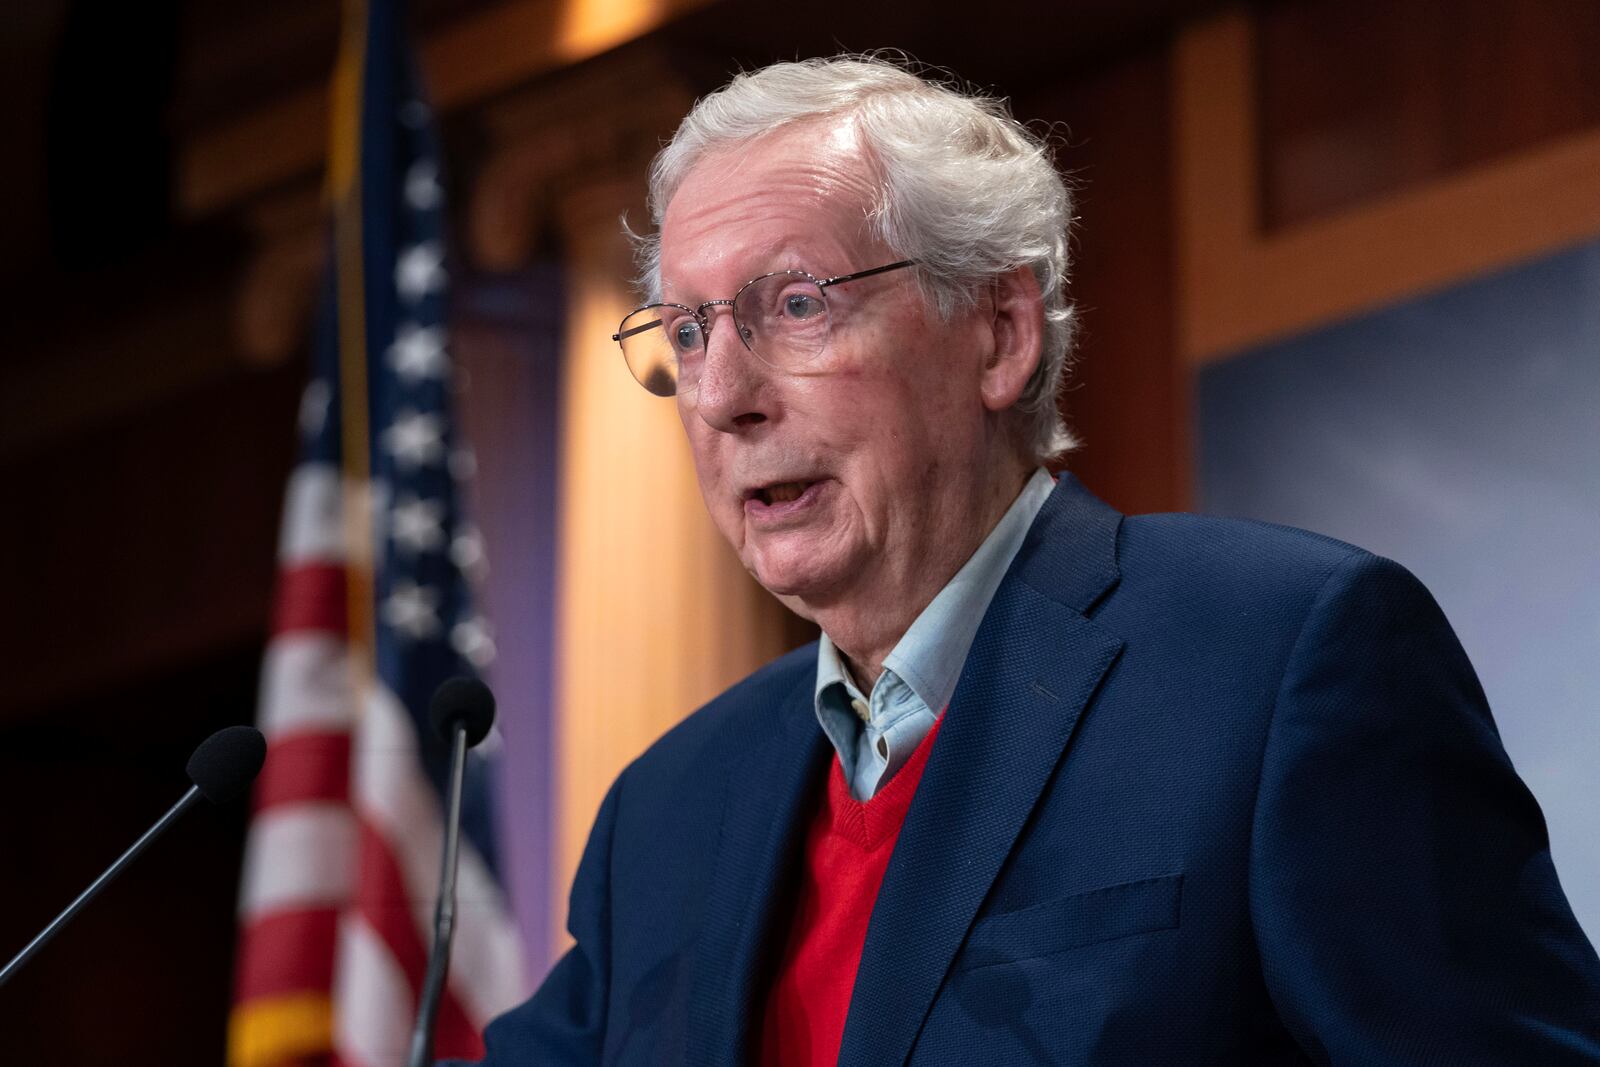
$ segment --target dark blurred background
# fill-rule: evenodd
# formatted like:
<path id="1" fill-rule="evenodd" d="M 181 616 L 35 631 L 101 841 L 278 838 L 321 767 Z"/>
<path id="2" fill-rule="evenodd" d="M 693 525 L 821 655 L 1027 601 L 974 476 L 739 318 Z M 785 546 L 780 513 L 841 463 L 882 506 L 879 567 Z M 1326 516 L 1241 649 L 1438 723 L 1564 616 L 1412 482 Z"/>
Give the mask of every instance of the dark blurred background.
<path id="1" fill-rule="evenodd" d="M 1600 12 L 1593 0 L 1298 0 L 1230 6 L 1202 0 L 993 0 L 980 4 L 415 0 L 413 26 L 445 135 L 463 362 L 479 383 L 463 414 L 481 442 L 513 439 L 523 412 L 482 393 L 484 381 L 562 389 L 562 446 L 574 450 L 605 417 L 581 409 L 584 361 L 614 360 L 597 328 L 628 302 L 620 212 L 639 220 L 645 164 L 690 101 L 741 67 L 844 49 L 898 48 L 1011 99 L 1018 117 L 1051 127 L 1081 197 L 1074 288 L 1083 310 L 1083 355 L 1063 407 L 1086 444 L 1068 466 L 1120 509 L 1135 512 L 1203 507 L 1199 381 L 1235 357 L 1600 239 Z M 9 957 L 182 791 L 186 753 L 211 729 L 250 718 L 270 619 L 280 499 L 290 466 L 320 258 L 327 81 L 337 46 L 340 10 L 334 1 L 21 0 L 0 10 L 0 300 L 8 349 L 0 366 L 0 479 L 9 500 L 0 528 L 5 684 L 0 687 L 0 854 L 7 869 L 0 952 Z M 0 1057 L 4 1062 L 214 1064 L 224 1061 L 239 868 L 248 812 L 204 809 L 163 840 L 0 996 Z M 578 609 L 556 614 L 569 635 L 555 734 L 526 773 L 555 783 L 546 825 L 518 861 L 535 976 L 546 966 L 575 849 L 614 770 L 705 693 L 806 634 L 774 606 L 758 606 L 764 637 L 658 697 L 659 709 L 614 725 L 559 727 L 587 700 Z M 528 469 L 487 457 L 476 492 L 505 560 L 519 553 L 515 503 Z M 559 536 L 577 539 L 620 486 L 595 487 L 569 458 L 554 489 Z M 1554 713 L 1594 794 L 1594 689 Z M 585 561 L 558 548 L 568 597 L 585 598 Z M 504 369 L 547 348 L 565 369 L 548 375 Z M 1561 482 L 1553 492 L 1588 502 L 1595 487 Z M 655 568 L 696 557 L 649 550 Z M 1252 405 L 1223 397 L 1212 410 L 1240 414 Z M 538 328 L 550 343 L 528 347 L 518 332 Z M 1558 837 L 1555 859 L 1579 901 Z M 562 305 L 561 327 L 539 308 Z"/>

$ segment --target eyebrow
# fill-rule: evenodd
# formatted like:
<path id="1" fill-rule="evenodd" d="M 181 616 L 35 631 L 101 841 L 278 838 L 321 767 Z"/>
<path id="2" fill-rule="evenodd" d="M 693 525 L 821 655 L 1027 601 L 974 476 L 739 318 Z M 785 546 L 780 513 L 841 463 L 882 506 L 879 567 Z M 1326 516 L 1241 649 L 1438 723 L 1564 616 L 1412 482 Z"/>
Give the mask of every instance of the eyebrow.
<path id="1" fill-rule="evenodd" d="M 804 257 L 797 255 L 797 242 L 792 238 L 787 237 L 770 244 L 749 257 L 750 261 L 768 264 L 765 268 L 746 274 L 735 284 L 735 288 L 764 275 L 781 271 L 798 269 L 807 271 L 819 277 L 826 277 L 828 272 L 817 273 L 821 264 L 805 262 Z M 675 303 L 693 307 L 709 299 L 724 299 L 733 297 L 733 292 L 708 297 L 701 293 L 695 293 L 692 298 L 680 299 L 669 299 L 666 294 L 668 288 L 664 282 L 660 287 L 659 298 L 662 302 Z"/>

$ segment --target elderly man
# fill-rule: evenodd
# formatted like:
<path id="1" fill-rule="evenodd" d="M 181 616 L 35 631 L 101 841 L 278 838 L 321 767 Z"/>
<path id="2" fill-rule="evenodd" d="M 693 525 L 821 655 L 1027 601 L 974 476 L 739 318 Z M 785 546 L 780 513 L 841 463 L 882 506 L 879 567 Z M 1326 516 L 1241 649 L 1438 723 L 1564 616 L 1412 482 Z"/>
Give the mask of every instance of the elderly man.
<path id="1" fill-rule="evenodd" d="M 738 78 L 697 105 L 651 170 L 656 239 L 643 245 L 650 303 L 623 320 L 616 337 L 639 383 L 676 403 L 713 520 L 760 583 L 823 630 L 822 640 L 770 664 L 690 716 L 620 775 L 601 808 L 570 899 L 574 946 L 531 1000 L 487 1029 L 490 1064 L 1443 1064 L 1600 1064 L 1600 965 L 1556 882 L 1540 812 L 1508 761 L 1469 665 L 1429 594 L 1397 564 L 1302 531 L 1181 516 L 1123 517 L 1045 466 L 1072 445 L 1055 406 L 1074 321 L 1065 290 L 1070 201 L 1045 148 L 994 101 L 971 98 L 881 61 L 843 58 L 773 66 Z"/>

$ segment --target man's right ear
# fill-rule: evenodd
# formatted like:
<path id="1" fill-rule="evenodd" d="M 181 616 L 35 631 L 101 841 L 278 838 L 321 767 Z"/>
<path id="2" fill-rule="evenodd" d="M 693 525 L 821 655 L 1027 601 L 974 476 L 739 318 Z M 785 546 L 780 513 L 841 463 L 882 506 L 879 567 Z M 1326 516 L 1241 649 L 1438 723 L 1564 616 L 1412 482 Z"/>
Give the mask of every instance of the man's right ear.
<path id="1" fill-rule="evenodd" d="M 1031 268 L 1023 266 L 996 277 L 992 284 L 993 315 L 990 324 L 992 346 L 981 376 L 980 387 L 985 407 L 992 411 L 1004 411 L 1014 406 L 1039 366 L 1042 355 L 1043 333 L 1043 302 L 1041 290 Z"/>

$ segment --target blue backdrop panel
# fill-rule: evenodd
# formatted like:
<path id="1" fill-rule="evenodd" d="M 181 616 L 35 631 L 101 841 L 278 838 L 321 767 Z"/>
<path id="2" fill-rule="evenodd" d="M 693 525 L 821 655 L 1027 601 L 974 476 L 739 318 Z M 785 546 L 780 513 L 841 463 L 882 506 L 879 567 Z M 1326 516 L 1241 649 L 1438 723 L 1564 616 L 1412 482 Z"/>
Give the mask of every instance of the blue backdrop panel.
<path id="1" fill-rule="evenodd" d="M 1591 939 L 1600 944 L 1600 244 L 1595 244 L 1213 364 L 1199 375 L 1200 500 L 1206 511 L 1307 527 L 1360 545 L 1404 563 L 1434 591 L 1476 666 L 1509 752 L 1547 814 L 1555 862 L 1578 918 Z"/>

